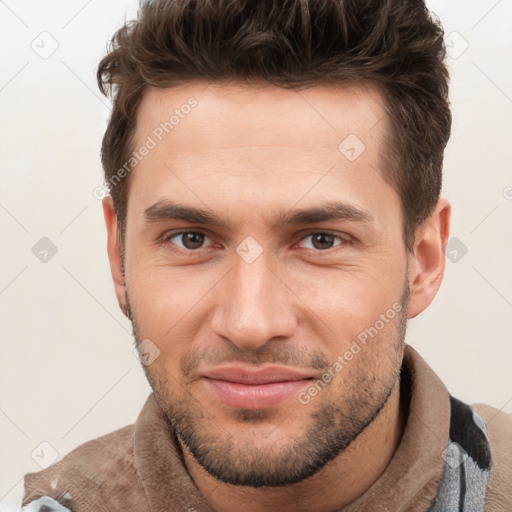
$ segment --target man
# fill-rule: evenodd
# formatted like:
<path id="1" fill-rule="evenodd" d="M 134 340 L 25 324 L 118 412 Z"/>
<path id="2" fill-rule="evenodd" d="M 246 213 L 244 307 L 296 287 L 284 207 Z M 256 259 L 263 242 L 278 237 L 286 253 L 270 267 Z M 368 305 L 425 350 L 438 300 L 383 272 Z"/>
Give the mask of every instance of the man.
<path id="1" fill-rule="evenodd" d="M 442 160 L 451 125 L 442 30 L 419 0 L 342 1 L 156 0 L 143 5 L 138 20 L 116 33 L 110 53 L 100 62 L 98 77 L 103 93 L 113 86 L 114 108 L 103 142 L 102 159 L 110 195 L 103 202 L 111 270 L 120 307 L 131 320 L 142 363 L 153 390 L 135 424 L 83 444 L 47 470 L 25 476 L 25 511 L 75 511 L 274 511 L 512 511 L 512 417 L 487 405 L 468 406 L 452 396 L 418 353 L 404 343 L 407 320 L 420 314 L 433 300 L 442 281 L 451 205 L 440 196 Z"/>

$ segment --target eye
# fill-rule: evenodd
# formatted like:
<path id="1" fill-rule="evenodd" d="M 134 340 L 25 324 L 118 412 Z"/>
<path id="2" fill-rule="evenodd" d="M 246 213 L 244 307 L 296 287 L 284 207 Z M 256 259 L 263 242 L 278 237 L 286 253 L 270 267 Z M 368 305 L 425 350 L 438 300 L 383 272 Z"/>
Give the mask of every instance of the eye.
<path id="1" fill-rule="evenodd" d="M 204 242 L 208 237 L 205 233 L 197 231 L 182 231 L 170 234 L 163 240 L 177 246 L 187 251 L 194 251 L 201 248 Z M 181 241 L 181 245 L 178 243 L 172 242 L 173 239 L 178 239 L 176 240 Z"/>
<path id="2" fill-rule="evenodd" d="M 203 248 L 205 241 L 210 238 L 204 232 L 198 231 L 179 231 L 168 235 L 164 238 L 164 242 L 176 247 L 180 250 L 186 252 L 196 252 Z M 309 233 L 302 238 L 299 245 L 304 244 L 304 240 L 311 239 L 311 243 L 307 246 L 301 248 L 312 249 L 322 252 L 341 245 L 349 244 L 351 240 L 347 240 L 336 234 L 324 231 L 315 231 Z"/>
<path id="3" fill-rule="evenodd" d="M 337 238 L 340 242 L 338 246 L 343 244 L 348 243 L 348 241 L 339 236 L 329 232 L 309 232 L 306 236 L 302 238 L 301 243 L 311 237 L 312 243 L 311 242 L 312 247 L 305 247 L 315 249 L 320 251 L 324 251 L 332 248 L 334 243 Z"/>

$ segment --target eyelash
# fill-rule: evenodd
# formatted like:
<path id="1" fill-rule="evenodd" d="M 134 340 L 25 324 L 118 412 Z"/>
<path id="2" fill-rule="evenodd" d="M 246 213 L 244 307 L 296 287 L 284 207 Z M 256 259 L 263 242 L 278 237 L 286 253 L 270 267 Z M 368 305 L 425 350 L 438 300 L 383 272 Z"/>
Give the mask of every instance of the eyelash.
<path id="1" fill-rule="evenodd" d="M 311 250 L 318 253 L 328 253 L 338 247 L 353 244 L 353 240 L 349 236 L 343 237 L 335 233 L 328 230 L 313 230 L 306 233 L 300 240 L 300 242 L 313 235 L 320 234 L 333 236 L 341 242 L 340 244 L 331 248 L 323 250 L 315 249 L 305 249 L 307 250 Z M 194 230 L 183 230 L 181 231 L 173 232 L 166 235 L 163 240 L 163 244 L 169 244 L 173 247 L 173 251 L 183 254 L 183 252 L 188 253 L 192 255 L 200 252 L 204 248 L 194 249 L 188 249 L 176 248 L 175 244 L 171 242 L 171 239 L 184 234 L 197 234 L 204 235 L 209 238 L 208 234 L 202 231 Z"/>

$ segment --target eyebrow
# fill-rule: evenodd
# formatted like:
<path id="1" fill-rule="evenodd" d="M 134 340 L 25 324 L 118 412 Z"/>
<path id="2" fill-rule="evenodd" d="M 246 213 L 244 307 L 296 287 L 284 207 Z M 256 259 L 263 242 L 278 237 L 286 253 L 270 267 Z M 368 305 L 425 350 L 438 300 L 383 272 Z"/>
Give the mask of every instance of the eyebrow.
<path id="1" fill-rule="evenodd" d="M 322 205 L 305 209 L 294 209 L 279 213 L 271 229 L 280 228 L 289 225 L 311 224 L 331 220 L 342 220 L 360 222 L 374 222 L 375 218 L 369 211 L 353 205 L 341 202 L 329 202 Z M 174 219 L 194 223 L 219 227 L 232 231 L 232 227 L 223 219 L 209 210 L 180 204 L 170 200 L 161 200 L 144 210 L 144 219 L 147 224 L 160 222 Z"/>

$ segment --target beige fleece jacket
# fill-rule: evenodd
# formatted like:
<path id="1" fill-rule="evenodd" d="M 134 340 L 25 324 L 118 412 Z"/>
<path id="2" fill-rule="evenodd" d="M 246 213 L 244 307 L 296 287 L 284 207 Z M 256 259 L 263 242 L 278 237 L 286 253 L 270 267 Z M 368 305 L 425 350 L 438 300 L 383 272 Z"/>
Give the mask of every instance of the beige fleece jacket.
<path id="1" fill-rule="evenodd" d="M 403 371 L 402 389 L 409 402 L 407 422 L 399 446 L 384 473 L 363 495 L 342 510 L 346 512 L 389 512 L 456 511 L 512 512 L 512 416 L 486 405 L 465 406 L 454 412 L 451 396 L 440 379 L 412 347 L 406 346 Z M 214 512 L 200 493 L 185 466 L 179 445 L 152 393 L 135 423 L 81 445 L 46 470 L 25 475 L 24 506 L 43 496 L 51 497 L 73 512 L 124 512 L 128 511 L 147 512 Z M 470 457 L 463 466 L 448 467 L 446 456 L 451 437 L 457 437 L 470 454 L 476 453 L 465 438 L 473 429 L 478 435 L 481 460 L 485 460 L 490 448 L 490 470 L 481 471 Z M 486 437 L 478 430 L 464 426 L 457 433 L 453 424 L 455 414 L 467 418 L 475 411 L 477 422 L 483 420 Z M 478 485 L 484 485 L 484 495 L 478 489 L 473 474 L 480 478 Z M 462 484 L 458 477 L 462 474 L 466 479 Z M 51 511 L 51 507 L 33 509 Z"/>

